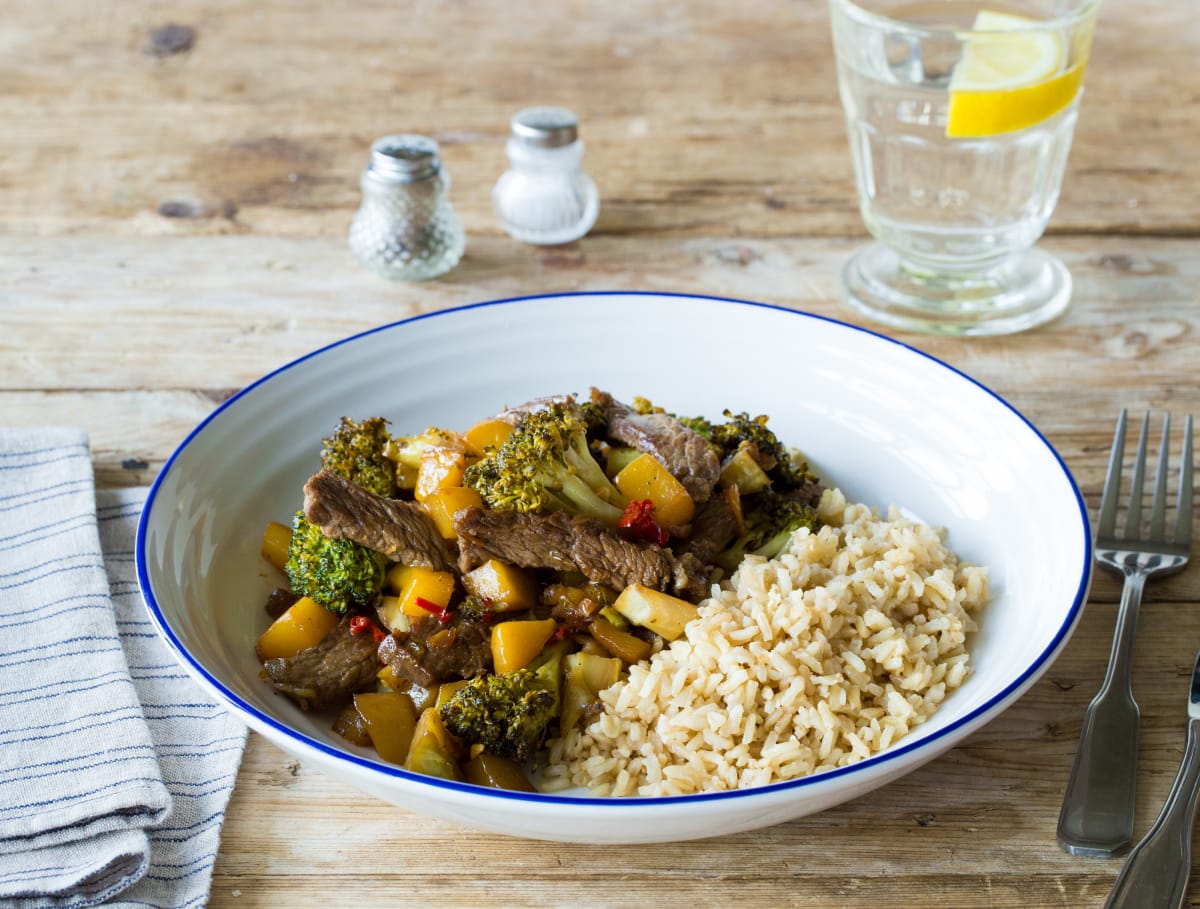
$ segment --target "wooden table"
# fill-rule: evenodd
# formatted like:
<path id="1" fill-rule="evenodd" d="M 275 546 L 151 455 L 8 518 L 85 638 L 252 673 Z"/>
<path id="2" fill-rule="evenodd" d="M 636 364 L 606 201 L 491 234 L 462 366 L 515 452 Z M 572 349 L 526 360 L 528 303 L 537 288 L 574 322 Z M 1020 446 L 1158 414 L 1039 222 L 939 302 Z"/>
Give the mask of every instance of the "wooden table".
<path id="1" fill-rule="evenodd" d="M 457 303 L 564 289 L 661 289 L 761 299 L 858 322 L 835 297 L 836 268 L 863 239 L 833 73 L 825 8 L 818 2 L 714 2 L 352 3 L 204 0 L 178 6 L 7 0 L 0 48 L 0 421 L 83 425 L 90 432 L 100 485 L 146 485 L 187 431 L 233 391 L 288 360 L 351 332 Z M 1121 862 L 1069 857 L 1055 845 L 1054 827 L 1084 708 L 1103 676 L 1119 586 L 1100 573 L 1080 628 L 1060 660 L 1020 702 L 957 749 L 894 785 L 823 814 L 762 831 L 680 845 L 594 848 L 522 841 L 464 831 L 363 797 L 252 735 L 228 815 L 212 885 L 211 906 L 511 906 L 1080 907 L 1101 905 Z M 1190 0 L 1111 0 L 1103 7 L 1070 169 L 1044 248 L 1063 256 L 1077 280 L 1072 307 L 1061 320 L 1025 335 L 970 341 L 896 335 L 986 383 L 1022 410 L 1059 450 L 1094 509 L 1117 409 L 1200 414 L 1196 333 L 1200 332 L 1200 118 L 1193 62 L 1200 57 L 1200 33 Z M 436 136 L 470 240 L 466 259 L 441 281 L 389 285 L 353 262 L 344 242 L 370 140 L 396 130 Z M 580 114 L 588 169 L 602 189 L 601 220 L 585 240 L 555 249 L 526 247 L 503 236 L 489 208 L 510 114 L 529 103 L 562 103 Z M 1137 833 L 1145 831 L 1164 799 L 1182 750 L 1188 673 L 1200 638 L 1200 570 L 1150 586 L 1140 624 L 1134 684 L 1143 714 Z M 149 31 L 172 21 L 194 28 L 192 48 L 160 56 L 147 52 Z M 1200 877 L 1194 877 L 1189 906 L 1200 906 Z"/>

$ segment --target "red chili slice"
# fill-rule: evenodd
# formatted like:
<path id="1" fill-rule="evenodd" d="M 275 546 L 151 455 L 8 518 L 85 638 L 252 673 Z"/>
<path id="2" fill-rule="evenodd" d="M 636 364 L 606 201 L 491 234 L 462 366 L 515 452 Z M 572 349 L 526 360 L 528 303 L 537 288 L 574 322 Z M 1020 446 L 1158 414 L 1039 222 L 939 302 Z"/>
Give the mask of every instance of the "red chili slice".
<path id="1" fill-rule="evenodd" d="M 417 596 L 414 601 L 419 607 L 435 615 L 441 624 L 446 625 L 452 621 L 452 616 L 449 610 L 438 605 L 422 597 Z"/>
<path id="2" fill-rule="evenodd" d="M 387 633 L 381 629 L 373 622 L 368 618 L 364 616 L 354 616 L 350 618 L 349 627 L 350 634 L 357 635 L 370 632 L 375 642 L 378 643 L 387 637 Z"/>

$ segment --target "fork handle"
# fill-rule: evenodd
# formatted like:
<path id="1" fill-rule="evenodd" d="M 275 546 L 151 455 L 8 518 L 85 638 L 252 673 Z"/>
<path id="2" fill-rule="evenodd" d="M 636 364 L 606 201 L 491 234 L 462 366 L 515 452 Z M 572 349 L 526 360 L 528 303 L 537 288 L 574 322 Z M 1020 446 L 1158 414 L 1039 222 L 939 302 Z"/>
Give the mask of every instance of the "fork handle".
<path id="1" fill-rule="evenodd" d="M 1105 904 L 1105 909 L 1180 909 L 1184 904 L 1190 870 L 1192 831 L 1200 786 L 1200 721 L 1193 719 L 1188 724 L 1187 742 L 1181 766 L 1161 813 L 1145 836 L 1130 853 Z"/>
<path id="2" fill-rule="evenodd" d="M 1105 857 L 1118 853 L 1131 842 L 1133 831 L 1140 713 L 1131 691 L 1131 659 L 1145 575 L 1134 569 L 1125 572 L 1125 579 L 1109 663 L 1104 682 L 1085 713 L 1079 745 L 1059 816 L 1058 837 L 1061 848 L 1072 854 Z"/>

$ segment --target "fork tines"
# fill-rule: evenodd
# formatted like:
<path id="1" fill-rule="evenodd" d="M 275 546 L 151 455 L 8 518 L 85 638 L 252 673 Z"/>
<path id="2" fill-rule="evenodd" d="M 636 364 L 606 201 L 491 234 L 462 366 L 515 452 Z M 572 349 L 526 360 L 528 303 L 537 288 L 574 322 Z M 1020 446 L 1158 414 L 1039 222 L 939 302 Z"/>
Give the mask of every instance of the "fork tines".
<path id="1" fill-rule="evenodd" d="M 1122 409 L 1118 420 L 1101 502 L 1097 532 L 1098 539 L 1166 543 L 1186 547 L 1190 544 L 1193 516 L 1193 421 L 1189 414 L 1185 419 L 1183 442 L 1176 496 L 1176 513 L 1174 526 L 1169 538 L 1166 533 L 1167 490 L 1169 466 L 1170 414 L 1164 415 L 1158 461 L 1154 474 L 1152 499 L 1148 524 L 1143 532 L 1142 504 L 1150 414 L 1143 417 L 1130 484 L 1128 505 L 1122 535 L 1116 534 L 1116 523 L 1121 483 L 1127 413 Z"/>

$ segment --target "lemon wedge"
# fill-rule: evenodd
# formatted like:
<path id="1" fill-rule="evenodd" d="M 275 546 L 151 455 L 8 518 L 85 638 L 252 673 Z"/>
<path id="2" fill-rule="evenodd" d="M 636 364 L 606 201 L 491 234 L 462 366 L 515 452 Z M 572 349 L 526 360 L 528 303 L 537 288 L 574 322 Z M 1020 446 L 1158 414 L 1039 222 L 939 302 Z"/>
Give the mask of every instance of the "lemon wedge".
<path id="1" fill-rule="evenodd" d="M 978 13 L 971 32 L 964 36 L 963 52 L 951 76 L 949 113 L 945 135 L 954 138 L 982 137 L 1027 128 L 1048 119 L 1071 103 L 1081 86 L 1085 59 L 1068 68 L 1068 47 L 1061 34 L 1037 28 L 1041 23 L 1036 20 L 1000 12 L 984 10 Z"/>

